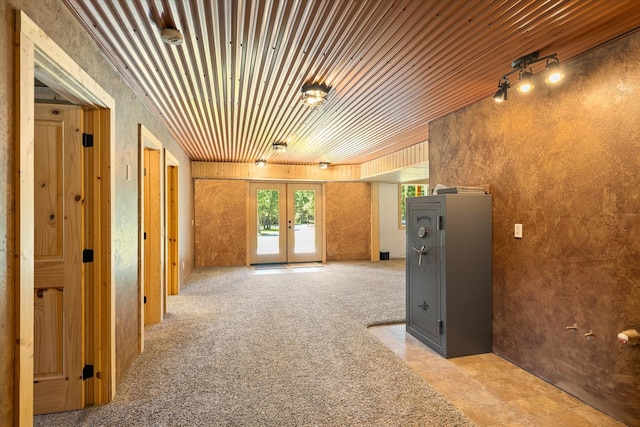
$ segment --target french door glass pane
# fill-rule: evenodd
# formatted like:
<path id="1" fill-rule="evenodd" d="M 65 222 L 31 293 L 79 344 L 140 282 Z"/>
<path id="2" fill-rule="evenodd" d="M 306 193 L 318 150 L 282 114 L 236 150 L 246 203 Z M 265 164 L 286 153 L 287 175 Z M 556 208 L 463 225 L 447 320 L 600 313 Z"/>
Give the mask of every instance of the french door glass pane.
<path id="1" fill-rule="evenodd" d="M 316 250 L 316 232 L 315 227 L 316 209 L 315 205 L 316 195 L 314 190 L 294 190 L 295 222 L 294 253 L 314 253 Z"/>
<path id="2" fill-rule="evenodd" d="M 280 233 L 279 214 L 279 190 L 269 190 L 259 189 L 257 192 L 257 218 L 258 222 L 257 253 L 261 255 L 268 254 L 279 254 L 279 237 Z"/>

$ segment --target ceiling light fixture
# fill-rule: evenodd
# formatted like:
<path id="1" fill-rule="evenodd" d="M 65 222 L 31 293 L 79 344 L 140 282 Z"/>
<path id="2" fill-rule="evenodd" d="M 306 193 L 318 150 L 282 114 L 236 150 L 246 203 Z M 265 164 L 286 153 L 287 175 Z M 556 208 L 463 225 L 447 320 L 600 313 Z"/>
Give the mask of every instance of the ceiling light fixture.
<path id="1" fill-rule="evenodd" d="M 164 43 L 171 45 L 181 45 L 184 41 L 183 35 L 179 30 L 172 28 L 163 28 L 161 31 L 161 38 Z"/>
<path id="2" fill-rule="evenodd" d="M 272 144 L 272 148 L 274 151 L 283 153 L 287 151 L 288 145 L 286 142 L 275 142 Z"/>
<path id="3" fill-rule="evenodd" d="M 328 169 L 329 165 L 330 167 L 330 162 L 320 162 L 319 164 L 319 168 L 322 169 Z"/>
<path id="4" fill-rule="evenodd" d="M 331 88 L 324 84 L 316 83 L 312 83 L 314 84 L 304 85 L 301 90 L 302 94 L 301 98 L 304 104 L 310 107 L 320 106 L 326 102 L 327 96 Z"/>
<path id="5" fill-rule="evenodd" d="M 256 160 L 255 163 L 256 166 L 261 167 L 265 167 L 266 165 L 266 161 L 264 160 Z"/>
<path id="6" fill-rule="evenodd" d="M 534 88 L 533 81 L 533 71 L 531 65 L 542 61 L 546 60 L 546 64 L 547 76 L 545 80 L 548 83 L 558 83 L 564 76 L 560 68 L 560 62 L 556 53 L 543 57 L 539 57 L 539 52 L 534 52 L 517 59 L 511 63 L 513 70 L 501 76 L 498 86 L 498 90 L 493 97 L 496 102 L 501 102 L 507 99 L 507 90 L 512 86 L 508 77 L 515 73 L 519 73 L 519 83 L 517 89 L 520 92 L 525 93 L 529 92 Z"/>

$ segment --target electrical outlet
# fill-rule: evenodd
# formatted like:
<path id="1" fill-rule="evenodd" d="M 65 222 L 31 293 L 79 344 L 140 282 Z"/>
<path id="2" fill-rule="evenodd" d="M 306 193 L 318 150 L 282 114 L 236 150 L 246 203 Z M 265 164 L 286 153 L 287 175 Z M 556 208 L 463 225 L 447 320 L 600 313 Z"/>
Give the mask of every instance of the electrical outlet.
<path id="1" fill-rule="evenodd" d="M 515 224 L 514 231 L 514 237 L 517 238 L 523 238 L 523 228 L 522 224 Z"/>

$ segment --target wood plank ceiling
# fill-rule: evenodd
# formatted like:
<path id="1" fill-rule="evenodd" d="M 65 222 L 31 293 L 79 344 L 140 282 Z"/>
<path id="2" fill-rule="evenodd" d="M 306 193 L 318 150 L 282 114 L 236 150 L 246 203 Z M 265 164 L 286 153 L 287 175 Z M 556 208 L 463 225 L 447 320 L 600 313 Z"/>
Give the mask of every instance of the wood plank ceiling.
<path id="1" fill-rule="evenodd" d="M 134 89 L 164 123 L 193 161 L 246 162 L 262 159 L 279 164 L 313 164 L 324 161 L 334 164 L 358 164 L 428 139 L 428 122 L 495 93 L 499 77 L 509 71 L 512 60 L 537 50 L 543 56 L 557 52 L 560 60 L 565 62 L 597 46 L 640 27 L 640 5 L 637 0 L 396 0 L 63 0 Z M 300 102 L 302 85 L 314 82 L 324 83 L 332 87 L 325 105 L 310 110 Z M 179 47 L 162 43 L 159 31 L 166 26 L 180 30 L 185 40 Z M 285 154 L 272 150 L 272 143 L 282 141 L 289 143 Z M 535 74 L 543 71 L 544 63 L 534 66 Z"/>

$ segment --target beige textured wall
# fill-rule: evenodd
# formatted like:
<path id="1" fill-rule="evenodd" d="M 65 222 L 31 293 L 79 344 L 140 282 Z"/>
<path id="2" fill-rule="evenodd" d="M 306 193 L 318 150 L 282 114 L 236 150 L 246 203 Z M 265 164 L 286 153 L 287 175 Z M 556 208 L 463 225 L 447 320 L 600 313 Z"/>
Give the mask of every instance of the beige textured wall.
<path id="1" fill-rule="evenodd" d="M 194 187 L 196 234 L 195 240 L 196 254 L 196 266 L 222 266 L 245 265 L 246 251 L 246 229 L 248 222 L 246 215 L 248 194 L 246 189 L 247 181 L 231 180 L 194 179 Z M 370 183 L 326 183 L 325 203 L 326 207 L 327 261 L 370 260 L 371 187 Z"/>
<path id="2" fill-rule="evenodd" d="M 636 33 L 564 65 L 567 77 L 560 88 L 547 89 L 540 75 L 535 92 L 525 96 L 514 91 L 507 102 L 498 104 L 488 99 L 432 123 L 430 127 L 430 179 L 432 183 L 457 184 L 490 183 L 493 195 L 494 351 L 608 413 L 632 425 L 640 425 L 640 348 L 625 347 L 617 342 L 616 334 L 627 327 L 640 328 L 640 33 Z M 524 239 L 513 239 L 514 223 L 523 223 Z M 587 339 L 583 334 L 592 329 L 595 339 Z M 579 331 L 564 329 L 575 322 Z"/>
<path id="3" fill-rule="evenodd" d="M 369 260 L 371 256 L 371 184 L 356 182 L 335 182 L 326 184 L 326 227 L 327 245 L 326 252 L 328 261 L 361 260 Z"/>
<path id="4" fill-rule="evenodd" d="M 194 179 L 195 218 L 196 231 L 195 242 L 196 266 L 232 266 L 245 265 L 246 253 L 246 236 L 248 224 L 248 219 L 246 214 L 247 204 L 247 182 L 237 180 L 222 180 Z"/>
<path id="5" fill-rule="evenodd" d="M 116 303 L 116 358 L 117 380 L 118 383 L 138 353 L 138 180 L 138 124 L 142 123 L 168 148 L 180 162 L 179 190 L 180 198 L 180 259 L 185 262 L 185 269 L 180 273 L 183 283 L 194 264 L 192 217 L 193 198 L 190 162 L 167 131 L 155 118 L 99 51 L 94 43 L 59 0 L 2 0 L 0 6 L 0 62 L 2 69 L 0 80 L 0 154 L 0 275 L 0 420 L 10 426 L 13 416 L 13 355 L 14 343 L 13 241 L 14 207 L 13 176 L 14 166 L 14 54 L 14 9 L 21 9 L 56 43 L 115 99 L 116 107 L 115 127 L 116 157 L 112 169 L 115 176 L 115 191 L 113 198 L 115 213 L 113 234 L 114 240 L 114 272 Z M 131 167 L 133 178 L 130 182 L 126 180 L 126 165 Z"/>

